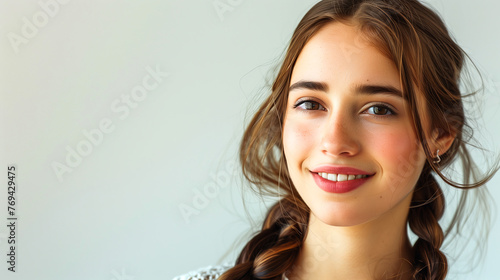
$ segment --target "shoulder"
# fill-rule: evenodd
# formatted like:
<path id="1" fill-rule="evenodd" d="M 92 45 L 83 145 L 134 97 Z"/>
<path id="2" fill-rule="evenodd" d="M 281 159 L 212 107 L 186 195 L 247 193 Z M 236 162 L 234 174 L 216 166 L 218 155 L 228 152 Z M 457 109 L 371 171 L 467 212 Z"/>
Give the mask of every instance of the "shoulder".
<path id="1" fill-rule="evenodd" d="M 193 271 L 190 272 L 186 274 L 175 277 L 173 280 L 215 280 L 219 277 L 226 271 L 232 267 L 232 265 L 228 264 L 223 264 L 225 265 L 211 266 L 210 266 Z"/>

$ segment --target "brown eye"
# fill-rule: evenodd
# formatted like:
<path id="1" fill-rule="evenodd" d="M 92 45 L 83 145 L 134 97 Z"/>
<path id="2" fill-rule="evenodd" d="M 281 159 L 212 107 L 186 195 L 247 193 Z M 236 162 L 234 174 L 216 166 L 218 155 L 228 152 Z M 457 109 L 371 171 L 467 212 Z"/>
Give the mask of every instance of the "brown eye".
<path id="1" fill-rule="evenodd" d="M 387 107 L 388 106 L 380 105 L 376 105 L 374 106 L 370 106 L 372 107 L 368 108 L 367 113 L 375 115 L 395 115 L 394 111 Z"/>
<path id="2" fill-rule="evenodd" d="M 309 100 L 305 100 L 298 103 L 293 107 L 295 108 L 299 108 L 305 110 L 325 110 L 325 109 L 322 105 L 317 102 Z"/>

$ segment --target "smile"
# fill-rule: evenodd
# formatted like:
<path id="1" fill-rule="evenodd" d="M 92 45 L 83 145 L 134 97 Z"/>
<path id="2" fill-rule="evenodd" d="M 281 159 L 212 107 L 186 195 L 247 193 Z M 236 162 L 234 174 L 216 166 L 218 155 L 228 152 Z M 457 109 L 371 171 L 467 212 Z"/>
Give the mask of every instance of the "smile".
<path id="1" fill-rule="evenodd" d="M 341 174 L 321 173 L 316 173 L 321 177 L 330 181 L 339 182 L 354 180 L 358 179 L 362 179 L 368 177 L 368 175 L 360 174 L 356 175 L 350 174 L 349 175 L 345 174 Z"/>
<path id="2" fill-rule="evenodd" d="M 329 173 L 323 172 L 311 172 L 316 185 L 324 191 L 330 193 L 335 193 L 339 194 L 346 193 L 353 191 L 371 179 L 374 175 L 362 174 L 358 174 L 362 172 L 357 171 L 356 174 Z"/>

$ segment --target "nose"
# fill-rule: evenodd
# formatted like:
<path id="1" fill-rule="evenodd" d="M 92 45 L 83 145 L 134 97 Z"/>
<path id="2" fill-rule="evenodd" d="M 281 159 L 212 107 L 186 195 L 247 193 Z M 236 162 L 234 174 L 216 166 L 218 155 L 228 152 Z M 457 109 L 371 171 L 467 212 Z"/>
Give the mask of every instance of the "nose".
<path id="1" fill-rule="evenodd" d="M 359 131 L 356 131 L 356 127 L 348 115 L 344 112 L 340 112 L 335 114 L 330 115 L 328 121 L 324 123 L 323 132 L 321 143 L 322 152 L 326 155 L 334 157 L 351 157 L 359 153 L 361 148 L 359 140 Z"/>

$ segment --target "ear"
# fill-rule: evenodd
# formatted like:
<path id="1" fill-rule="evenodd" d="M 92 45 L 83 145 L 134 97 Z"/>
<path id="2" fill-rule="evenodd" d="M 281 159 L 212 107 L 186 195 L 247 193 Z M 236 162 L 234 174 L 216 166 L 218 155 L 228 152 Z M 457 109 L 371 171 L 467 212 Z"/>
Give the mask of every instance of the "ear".
<path id="1" fill-rule="evenodd" d="M 432 145 L 430 145 L 431 150 L 434 154 L 438 149 L 439 151 L 439 155 L 441 155 L 447 152 L 453 143 L 455 139 L 456 135 L 456 133 L 451 131 L 446 131 L 446 132 L 441 129 L 435 128 L 432 134 Z"/>

